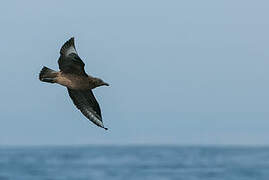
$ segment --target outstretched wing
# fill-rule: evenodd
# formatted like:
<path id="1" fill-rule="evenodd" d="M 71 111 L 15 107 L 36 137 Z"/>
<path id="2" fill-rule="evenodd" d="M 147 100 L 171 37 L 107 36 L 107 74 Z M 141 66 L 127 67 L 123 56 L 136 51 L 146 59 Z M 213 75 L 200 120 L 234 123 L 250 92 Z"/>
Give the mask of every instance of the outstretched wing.
<path id="1" fill-rule="evenodd" d="M 69 95 L 73 101 L 73 102 L 77 108 L 81 111 L 83 115 L 87 117 L 87 118 L 98 126 L 103 128 L 106 129 L 103 124 L 102 120 L 101 111 L 98 103 L 94 96 L 93 92 L 90 90 L 75 90 L 68 88 L 67 87 Z"/>
<path id="2" fill-rule="evenodd" d="M 66 73 L 70 73 L 87 76 L 84 69 L 85 64 L 84 63 L 79 57 L 74 44 L 74 37 L 71 37 L 61 48 L 60 53 L 60 57 L 58 61 L 59 69 L 64 72 Z"/>

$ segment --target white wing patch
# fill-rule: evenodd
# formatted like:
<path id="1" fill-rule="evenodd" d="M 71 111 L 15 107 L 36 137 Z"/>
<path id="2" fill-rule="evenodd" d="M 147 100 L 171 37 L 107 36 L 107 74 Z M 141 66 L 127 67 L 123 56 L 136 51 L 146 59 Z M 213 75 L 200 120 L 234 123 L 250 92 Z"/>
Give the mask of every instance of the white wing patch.
<path id="1" fill-rule="evenodd" d="M 73 37 L 71 38 L 67 41 L 66 41 L 62 47 L 61 46 L 60 54 L 63 55 L 67 56 L 72 53 L 78 54 L 77 53 L 74 43 L 74 39 Z"/>
<path id="2" fill-rule="evenodd" d="M 104 127 L 104 126 L 102 122 L 102 121 L 99 120 L 92 112 L 87 109 L 85 110 L 87 114 L 88 113 L 90 120 L 91 120 L 97 124 L 101 127 L 105 128 Z"/>
<path id="3" fill-rule="evenodd" d="M 66 51 L 66 55 L 68 55 L 72 53 L 78 54 L 77 53 L 77 52 L 74 46 L 70 46 Z"/>

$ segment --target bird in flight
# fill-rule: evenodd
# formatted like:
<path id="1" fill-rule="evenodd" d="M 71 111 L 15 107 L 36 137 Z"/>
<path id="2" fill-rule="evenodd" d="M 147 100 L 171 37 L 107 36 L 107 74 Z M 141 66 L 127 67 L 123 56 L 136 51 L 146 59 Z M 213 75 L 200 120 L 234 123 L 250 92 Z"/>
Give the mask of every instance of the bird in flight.
<path id="1" fill-rule="evenodd" d="M 87 74 L 84 69 L 85 64 L 78 55 L 74 43 L 74 37 L 72 37 L 61 47 L 60 52 L 60 56 L 58 60 L 58 63 L 60 71 L 55 71 L 51 69 L 44 66 L 40 72 L 39 77 L 40 81 L 50 83 L 56 83 L 61 85 L 67 87 L 68 92 L 70 97 L 77 108 L 81 111 L 83 115 L 91 121 L 98 126 L 107 130 L 107 128 L 103 125 L 101 112 L 100 107 L 92 91 L 95 88 L 101 86 L 108 86 L 110 85 L 99 78 L 93 77 Z"/>

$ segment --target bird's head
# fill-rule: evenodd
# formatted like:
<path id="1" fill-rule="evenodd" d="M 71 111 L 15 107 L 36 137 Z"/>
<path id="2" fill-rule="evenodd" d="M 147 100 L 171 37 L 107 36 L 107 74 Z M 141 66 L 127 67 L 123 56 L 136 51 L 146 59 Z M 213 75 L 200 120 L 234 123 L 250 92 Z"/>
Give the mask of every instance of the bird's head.
<path id="1" fill-rule="evenodd" d="M 101 86 L 108 86 L 110 85 L 102 80 L 103 79 L 98 78 L 94 78 L 92 83 L 90 84 L 93 84 L 94 88 Z"/>

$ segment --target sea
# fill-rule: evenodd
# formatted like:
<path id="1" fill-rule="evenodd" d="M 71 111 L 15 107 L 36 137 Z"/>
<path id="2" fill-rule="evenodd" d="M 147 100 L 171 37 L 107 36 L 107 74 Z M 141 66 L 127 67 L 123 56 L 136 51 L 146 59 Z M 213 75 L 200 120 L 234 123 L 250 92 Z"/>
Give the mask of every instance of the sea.
<path id="1" fill-rule="evenodd" d="M 223 147 L 213 146 L 145 146 L 141 145 L 137 146 L 106 146 L 102 145 L 98 146 L 88 145 L 90 146 L 51 146 L 29 147 L 0 147 L 0 180 L 269 180 L 269 147 L 251 147 L 221 146 Z"/>

